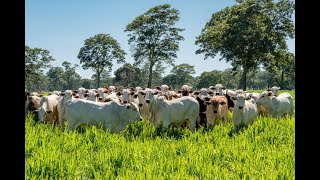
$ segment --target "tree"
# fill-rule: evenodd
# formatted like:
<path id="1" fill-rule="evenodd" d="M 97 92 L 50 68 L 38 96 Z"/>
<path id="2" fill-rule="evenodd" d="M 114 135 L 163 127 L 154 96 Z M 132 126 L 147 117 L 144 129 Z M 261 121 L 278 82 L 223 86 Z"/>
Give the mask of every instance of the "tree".
<path id="1" fill-rule="evenodd" d="M 154 71 L 154 66 L 162 66 L 162 63 L 173 64 L 174 60 L 177 56 L 175 52 L 179 50 L 179 46 L 178 42 L 181 40 L 184 40 L 183 36 L 179 35 L 179 32 L 183 31 L 184 29 L 174 27 L 175 23 L 179 20 L 179 11 L 173 8 L 168 4 L 164 4 L 153 7 L 143 14 L 135 18 L 131 23 L 126 26 L 125 32 L 129 32 L 131 34 L 128 34 L 129 38 L 128 43 L 132 45 L 133 52 L 133 56 L 135 61 L 135 65 L 143 64 L 145 62 L 149 64 L 148 69 L 148 83 L 147 87 L 151 88 L 152 84 L 152 80 Z"/>
<path id="2" fill-rule="evenodd" d="M 248 72 L 259 67 L 259 65 L 263 65 L 266 69 L 275 67 L 285 59 L 281 57 L 288 51 L 288 49 L 285 41 L 287 37 L 294 38 L 294 25 L 291 17 L 294 11 L 294 3 L 288 0 L 280 0 L 277 2 L 273 2 L 270 0 L 238 0 L 238 4 L 224 9 L 213 14 L 211 20 L 207 22 L 201 33 L 196 39 L 195 44 L 201 46 L 196 52 L 196 54 L 204 53 L 206 59 L 210 57 L 214 58 L 218 52 L 221 56 L 220 61 L 225 58 L 226 62 L 230 62 L 234 69 L 241 67 L 243 71 L 241 77 L 238 88 L 246 89 L 246 79 Z"/>
<path id="3" fill-rule="evenodd" d="M 180 87 L 185 84 L 190 85 L 192 84 L 193 76 L 192 78 L 191 74 L 195 74 L 194 66 L 188 65 L 190 64 L 182 63 L 184 64 L 177 65 L 171 70 L 171 74 L 170 74 L 163 78 L 163 82 L 171 86 L 175 89 Z"/>
<path id="4" fill-rule="evenodd" d="M 283 57 L 287 59 L 281 62 L 284 62 L 278 65 L 280 66 L 277 66 L 275 71 L 274 72 L 275 76 L 274 79 L 278 86 L 282 89 L 292 89 L 294 88 L 295 76 L 295 58 L 293 54 L 292 53 L 288 53 L 287 56 L 285 56 Z"/>
<path id="5" fill-rule="evenodd" d="M 34 88 L 38 89 L 32 85 L 37 83 L 41 78 L 38 78 L 43 76 L 43 70 L 51 67 L 50 62 L 55 61 L 49 53 L 50 53 L 48 50 L 39 48 L 30 48 L 29 46 L 25 46 L 25 76 L 26 86 L 29 91 L 31 91 L 36 90 L 32 88 Z"/>
<path id="6" fill-rule="evenodd" d="M 120 86 L 127 87 L 133 87 L 140 86 L 141 84 L 141 70 L 137 67 L 133 66 L 129 63 L 127 63 L 123 65 L 123 66 L 116 70 L 114 74 L 115 74 L 114 82 L 117 82 Z"/>
<path id="7" fill-rule="evenodd" d="M 75 81 L 79 81 L 79 76 L 80 76 L 80 80 L 81 80 L 81 76 L 78 74 L 77 74 L 75 70 L 76 70 L 77 66 L 78 68 L 79 66 L 78 64 L 74 64 L 73 67 L 70 62 L 66 61 L 65 60 L 62 64 L 62 65 L 64 68 L 64 75 L 66 82 L 66 87 L 63 89 L 68 89 L 68 90 L 76 88 L 76 87 L 73 86 L 73 85 Z"/>
<path id="8" fill-rule="evenodd" d="M 110 78 L 110 71 L 106 71 L 105 69 L 101 72 L 100 77 L 100 84 L 102 85 L 101 87 L 103 87 L 107 86 L 111 84 L 113 79 L 112 78 L 111 76 Z M 94 82 L 97 82 L 97 74 L 93 74 L 91 78 Z M 94 83 L 96 88 L 99 88 L 100 86 L 97 85 L 97 83 Z"/>
<path id="9" fill-rule="evenodd" d="M 84 89 L 88 89 L 93 88 L 93 84 L 92 86 L 93 82 L 94 84 L 93 80 L 89 79 L 82 79 L 82 82 L 81 87 L 86 88 Z"/>
<path id="10" fill-rule="evenodd" d="M 49 91 L 60 90 L 58 91 L 63 91 L 67 83 L 64 78 L 64 71 L 62 67 L 53 67 L 49 69 L 49 70 L 46 74 L 49 78 L 50 85 L 49 83 L 48 89 Z"/>
<path id="11" fill-rule="evenodd" d="M 118 42 L 108 34 L 98 34 L 93 37 L 86 39 L 84 45 L 80 50 L 78 57 L 80 60 L 80 64 L 83 64 L 82 67 L 84 70 L 91 68 L 97 75 L 97 86 L 100 87 L 100 75 L 103 70 L 107 68 L 110 72 L 112 68 L 112 60 L 115 59 L 117 60 L 117 63 L 124 63 L 125 61 L 125 57 L 123 57 L 127 54 L 122 50 Z"/>
<path id="12" fill-rule="evenodd" d="M 160 86 L 163 82 L 163 75 L 165 68 L 161 63 L 157 63 L 154 68 L 153 72 L 152 73 L 152 80 L 151 84 L 153 84 L 155 86 Z M 149 74 L 150 72 L 148 67 L 150 67 L 150 65 L 147 61 L 141 69 L 141 78 L 142 82 L 141 83 L 141 87 L 147 87 L 147 85 L 150 79 L 149 78 L 150 74 Z"/>
<path id="13" fill-rule="evenodd" d="M 224 84 L 224 80 L 222 78 L 222 71 L 216 70 L 212 70 L 214 71 L 206 72 L 206 71 L 201 74 L 198 80 L 198 85 L 197 83 L 196 88 L 200 89 L 203 88 L 208 88 L 210 86 L 214 86 L 216 84 L 221 83 L 219 84 Z"/>

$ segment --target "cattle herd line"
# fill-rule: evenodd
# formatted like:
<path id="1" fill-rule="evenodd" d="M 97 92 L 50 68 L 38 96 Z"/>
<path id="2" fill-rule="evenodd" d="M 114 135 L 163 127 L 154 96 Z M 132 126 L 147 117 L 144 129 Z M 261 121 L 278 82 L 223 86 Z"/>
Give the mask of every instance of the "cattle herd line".
<path id="1" fill-rule="evenodd" d="M 293 97 L 287 92 L 277 95 L 278 87 L 269 88 L 261 93 L 249 93 L 240 89 L 236 90 L 230 90 L 220 84 L 195 91 L 188 85 L 184 85 L 178 90 L 172 90 L 170 86 L 164 85 L 158 86 L 153 89 L 137 87 L 124 89 L 120 90 L 113 86 L 95 89 L 86 89 L 81 87 L 77 90 L 55 91 L 46 96 L 41 95 L 35 92 L 25 91 L 25 113 L 31 112 L 37 121 L 52 124 L 52 123 L 59 124 L 63 129 L 65 126 L 65 122 L 68 121 L 68 131 L 73 130 L 82 124 L 97 125 L 102 125 L 104 129 L 108 129 L 113 133 L 118 133 L 126 128 L 127 125 L 136 121 L 141 121 L 142 117 L 151 121 L 156 128 L 181 127 L 188 128 L 192 131 L 201 126 L 208 128 L 220 122 L 225 124 L 228 120 L 228 111 L 232 111 L 232 118 L 234 125 L 234 130 L 238 129 L 240 125 L 244 125 L 251 124 L 260 114 L 264 116 L 269 115 L 278 119 L 287 114 L 292 116 L 294 114 Z"/>

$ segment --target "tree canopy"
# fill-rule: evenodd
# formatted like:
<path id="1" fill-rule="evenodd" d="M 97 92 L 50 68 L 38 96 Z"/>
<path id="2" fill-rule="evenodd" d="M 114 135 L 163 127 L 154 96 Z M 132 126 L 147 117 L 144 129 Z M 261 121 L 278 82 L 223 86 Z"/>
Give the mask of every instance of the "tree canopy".
<path id="1" fill-rule="evenodd" d="M 147 87 L 151 88 L 152 84 L 153 72 L 153 67 L 156 65 L 161 67 L 161 63 L 165 63 L 173 65 L 174 59 L 177 57 L 176 53 L 179 49 L 179 41 L 184 40 L 183 36 L 179 35 L 184 29 L 174 27 L 175 23 L 179 20 L 179 11 L 173 8 L 168 4 L 162 4 L 154 7 L 148 10 L 148 11 L 137 17 L 130 23 L 126 26 L 125 32 L 128 32 L 129 39 L 128 42 L 132 47 L 134 60 L 135 60 L 135 65 L 145 64 L 149 63 L 148 70 L 149 70 L 148 77 L 148 83 Z"/>
<path id="2" fill-rule="evenodd" d="M 95 36 L 85 40 L 84 45 L 80 50 L 78 57 L 80 60 L 80 64 L 83 64 L 82 67 L 84 70 L 91 68 L 97 75 L 97 86 L 100 87 L 100 75 L 103 70 L 108 68 L 108 72 L 109 70 L 110 72 L 113 65 L 112 60 L 117 60 L 117 63 L 124 63 L 125 61 L 125 57 L 126 53 L 121 48 L 118 42 L 108 34 L 97 34 Z"/>
<path id="3" fill-rule="evenodd" d="M 267 69 L 274 68 L 284 60 L 286 59 L 282 57 L 287 55 L 288 49 L 285 41 L 287 37 L 294 38 L 294 25 L 291 17 L 294 11 L 294 3 L 288 0 L 280 0 L 276 2 L 269 0 L 238 0 L 238 4 L 224 9 L 213 14 L 209 22 L 207 22 L 201 33 L 196 39 L 195 44 L 201 46 L 196 52 L 196 54 L 204 54 L 206 60 L 209 56 L 213 58 L 219 53 L 222 57 L 218 60 L 226 60 L 226 62 L 230 62 L 234 69 L 241 67 L 243 71 L 238 88 L 246 89 L 246 77 L 248 72 L 259 67 L 261 65 Z"/>

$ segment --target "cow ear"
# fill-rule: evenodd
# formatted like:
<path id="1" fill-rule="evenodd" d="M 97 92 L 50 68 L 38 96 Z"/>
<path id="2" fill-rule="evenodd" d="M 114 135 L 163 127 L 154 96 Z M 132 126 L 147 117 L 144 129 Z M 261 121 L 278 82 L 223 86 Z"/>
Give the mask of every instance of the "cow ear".
<path id="1" fill-rule="evenodd" d="M 135 91 L 135 88 L 131 87 L 130 89 L 131 91 Z"/>
<path id="2" fill-rule="evenodd" d="M 173 87 L 169 86 L 169 90 L 173 89 L 171 88 Z"/>
<path id="3" fill-rule="evenodd" d="M 211 96 L 215 94 L 211 91 L 210 91 L 207 93 Z"/>
<path id="4" fill-rule="evenodd" d="M 267 95 L 270 96 L 272 95 L 272 92 L 269 91 Z"/>
<path id="5" fill-rule="evenodd" d="M 88 95 L 88 93 L 86 93 L 82 96 L 87 97 Z"/>
<path id="6" fill-rule="evenodd" d="M 108 87 L 107 86 L 103 87 L 107 90 L 108 90 Z"/>
<path id="7" fill-rule="evenodd" d="M 193 93 L 193 90 L 189 90 L 189 93 Z"/>
<path id="8" fill-rule="evenodd" d="M 192 94 L 195 95 L 199 95 L 200 92 L 198 91 L 196 91 Z"/>
<path id="9" fill-rule="evenodd" d="M 104 90 L 104 93 L 108 93 L 110 91 L 108 90 Z"/>
<path id="10" fill-rule="evenodd" d="M 145 90 L 144 86 L 142 89 L 143 90 Z"/>
<path id="11" fill-rule="evenodd" d="M 183 91 L 179 90 L 178 89 L 177 93 L 181 93 Z"/>
<path id="12" fill-rule="evenodd" d="M 43 95 L 44 94 L 40 94 L 39 96 L 38 94 L 38 97 L 42 97 Z"/>
<path id="13" fill-rule="evenodd" d="M 101 95 L 97 93 L 95 96 L 98 97 Z"/>
<path id="14" fill-rule="evenodd" d="M 132 91 L 131 90 L 130 95 L 134 95 L 135 93 L 136 92 Z"/>
<path id="15" fill-rule="evenodd" d="M 75 93 L 78 93 L 78 90 L 74 90 L 71 92 Z"/>
<path id="16" fill-rule="evenodd" d="M 52 93 L 48 93 L 48 95 L 52 95 Z"/>
<path id="17" fill-rule="evenodd" d="M 111 100 L 111 98 L 107 98 L 103 101 L 106 102 L 112 101 Z"/>
<path id="18" fill-rule="evenodd" d="M 64 96 L 64 94 L 66 93 L 62 92 L 58 95 L 63 96 Z"/>
<path id="19" fill-rule="evenodd" d="M 232 96 L 229 98 L 232 100 L 237 100 L 237 98 Z"/>
<path id="20" fill-rule="evenodd" d="M 88 93 L 89 90 L 87 89 L 83 92 Z"/>
<path id="21" fill-rule="evenodd" d="M 79 98 L 79 96 L 77 95 L 75 96 L 73 97 L 75 98 Z"/>
<path id="22" fill-rule="evenodd" d="M 25 93 L 28 95 L 26 96 L 30 96 L 30 92 Z"/>
<path id="23" fill-rule="evenodd" d="M 117 96 L 121 96 L 122 94 L 120 91 L 116 93 Z"/>
<path id="24" fill-rule="evenodd" d="M 136 93 L 135 95 L 134 93 L 133 98 L 136 99 L 138 95 Z"/>
<path id="25" fill-rule="evenodd" d="M 98 92 L 95 88 L 94 92 L 98 93 Z"/>
<path id="26" fill-rule="evenodd" d="M 224 86 L 221 88 L 224 90 L 228 89 Z"/>
<path id="27" fill-rule="evenodd" d="M 160 90 L 161 90 L 159 86 L 156 86 L 155 89 Z"/>
<path id="28" fill-rule="evenodd" d="M 141 93 L 139 94 L 146 95 L 146 93 L 141 91 L 142 92 L 138 92 Z"/>

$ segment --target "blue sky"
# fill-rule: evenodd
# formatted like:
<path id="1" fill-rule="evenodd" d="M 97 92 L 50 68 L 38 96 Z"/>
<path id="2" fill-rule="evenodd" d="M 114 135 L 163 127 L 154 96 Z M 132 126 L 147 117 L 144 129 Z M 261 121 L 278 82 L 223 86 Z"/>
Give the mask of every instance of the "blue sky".
<path id="1" fill-rule="evenodd" d="M 203 55 L 196 55 L 195 52 L 199 47 L 194 45 L 195 39 L 200 33 L 206 22 L 210 20 L 212 13 L 235 4 L 235 0 L 203 0 L 199 1 L 191 0 L 99 0 L 92 1 L 84 0 L 54 0 L 50 1 L 38 0 L 26 0 L 25 4 L 25 44 L 32 48 L 37 47 L 49 50 L 55 61 L 51 64 L 54 66 L 62 66 L 62 62 L 66 60 L 74 64 L 79 64 L 80 66 L 77 70 L 83 78 L 90 78 L 93 74 L 93 70 L 82 70 L 80 61 L 77 57 L 80 49 L 84 44 L 84 40 L 94 36 L 95 35 L 101 33 L 109 34 L 118 41 L 123 50 L 127 53 L 126 62 L 133 64 L 132 53 L 128 44 L 128 36 L 124 31 L 127 25 L 138 16 L 155 6 L 167 3 L 180 12 L 180 20 L 175 26 L 186 30 L 181 33 L 186 39 L 180 43 L 180 49 L 177 54 L 176 64 L 187 63 L 194 66 L 196 73 L 194 76 L 199 76 L 203 71 L 223 70 L 232 66 L 224 61 L 218 61 L 219 57 L 204 59 Z M 295 53 L 295 46 L 294 39 L 288 39 L 287 43 L 290 52 Z M 112 69 L 114 71 L 123 65 L 118 64 L 114 61 Z M 165 75 L 169 73 L 172 67 L 167 67 Z"/>

